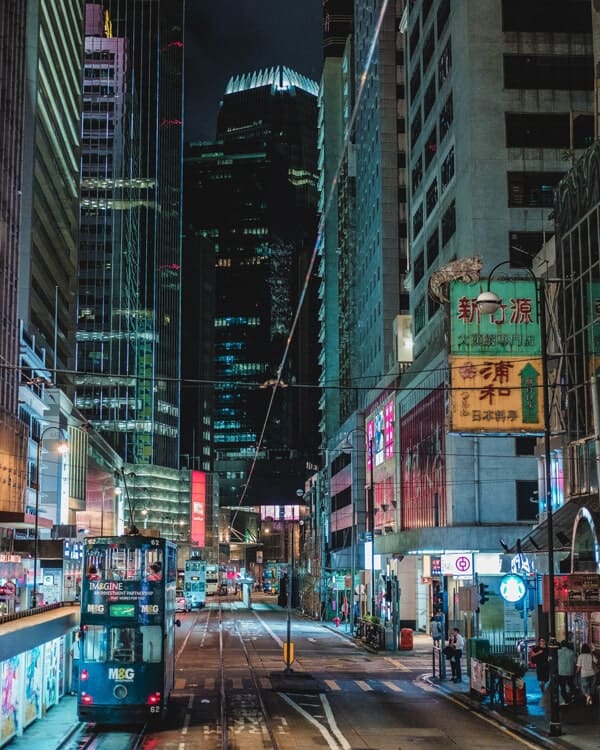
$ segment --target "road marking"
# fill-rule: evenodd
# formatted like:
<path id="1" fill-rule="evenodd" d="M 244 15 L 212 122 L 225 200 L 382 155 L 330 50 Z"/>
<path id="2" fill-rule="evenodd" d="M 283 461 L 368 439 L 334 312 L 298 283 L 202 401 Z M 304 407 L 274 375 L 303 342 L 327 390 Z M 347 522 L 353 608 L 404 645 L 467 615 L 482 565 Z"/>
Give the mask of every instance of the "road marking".
<path id="1" fill-rule="evenodd" d="M 395 683 L 390 681 L 382 681 L 382 684 L 391 690 L 395 692 L 401 692 L 403 691 L 402 687 L 401 687 Z"/>
<path id="2" fill-rule="evenodd" d="M 341 690 L 341 688 L 337 682 L 338 681 L 332 680 L 325 680 L 325 684 L 332 690 L 336 690 L 337 691 Z"/>
<path id="3" fill-rule="evenodd" d="M 339 740 L 343 750 L 350 750 L 351 746 L 344 736 L 336 723 L 334 714 L 328 701 L 325 695 L 321 693 L 319 697 L 323 706 L 327 720 L 334 734 Z"/>
<path id="4" fill-rule="evenodd" d="M 312 643 L 316 643 L 317 641 L 317 639 L 311 637 L 310 636 L 307 640 Z"/>
<path id="5" fill-rule="evenodd" d="M 207 690 L 214 690 L 215 686 L 215 678 L 210 677 L 205 679 L 204 684 L 204 688 Z"/>
<path id="6" fill-rule="evenodd" d="M 232 688 L 235 689 L 243 689 L 243 686 L 244 687 L 242 678 L 233 678 L 232 683 Z"/>
<path id="7" fill-rule="evenodd" d="M 266 677 L 261 677 L 259 680 L 261 688 L 267 690 L 271 689 L 272 685 L 270 679 Z"/>
<path id="8" fill-rule="evenodd" d="M 373 689 L 366 681 L 360 680 L 355 680 L 356 684 L 364 691 L 372 691 Z"/>
<path id="9" fill-rule="evenodd" d="M 184 678 L 176 678 L 175 683 L 175 690 L 181 690 L 185 688 L 187 680 Z"/>
<path id="10" fill-rule="evenodd" d="M 385 657 L 385 661 L 393 665 L 393 666 L 401 671 L 411 671 L 410 667 L 407 666 L 401 662 L 396 659 L 389 657 Z"/>
<path id="11" fill-rule="evenodd" d="M 292 700 L 289 696 L 284 693 L 278 693 L 278 695 L 297 711 L 301 715 L 314 726 L 317 728 L 327 743 L 330 750 L 339 750 L 339 745 L 330 731 L 307 712 Z M 342 750 L 349 750 L 352 748 L 342 735 Z"/>

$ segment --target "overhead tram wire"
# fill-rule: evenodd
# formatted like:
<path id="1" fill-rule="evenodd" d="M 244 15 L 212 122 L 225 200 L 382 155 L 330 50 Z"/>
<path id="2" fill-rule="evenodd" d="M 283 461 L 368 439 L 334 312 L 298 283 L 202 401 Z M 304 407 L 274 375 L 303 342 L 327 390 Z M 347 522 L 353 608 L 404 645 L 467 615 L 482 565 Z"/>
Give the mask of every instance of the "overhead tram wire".
<path id="1" fill-rule="evenodd" d="M 330 186 L 324 209 L 320 218 L 317 230 L 316 237 L 297 307 L 287 339 L 286 344 L 273 386 L 259 440 L 257 444 L 248 476 L 238 503 L 238 508 L 242 506 L 248 490 L 262 445 L 271 413 L 275 395 L 281 384 L 284 367 L 287 360 L 300 315 L 307 293 L 324 231 L 326 221 L 334 201 L 335 191 L 345 160 L 358 111 L 366 84 L 368 71 L 371 65 L 385 15 L 389 4 L 389 0 L 383 0 L 360 80 L 357 93 L 335 173 Z"/>

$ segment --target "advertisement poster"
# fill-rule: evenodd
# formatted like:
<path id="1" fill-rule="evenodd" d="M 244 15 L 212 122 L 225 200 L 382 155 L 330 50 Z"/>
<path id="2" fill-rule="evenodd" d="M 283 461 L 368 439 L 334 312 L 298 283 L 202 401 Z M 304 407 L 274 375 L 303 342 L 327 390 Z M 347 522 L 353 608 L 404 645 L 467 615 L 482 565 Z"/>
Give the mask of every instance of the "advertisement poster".
<path id="1" fill-rule="evenodd" d="M 52 641 L 44 644 L 44 672 L 43 695 L 43 703 L 44 711 L 46 711 L 58 702 L 58 669 L 59 647 L 58 638 Z"/>
<path id="2" fill-rule="evenodd" d="M 26 673 L 24 695 L 24 705 L 23 709 L 24 727 L 26 727 L 41 716 L 41 695 L 42 669 L 42 646 L 37 646 L 32 649 L 24 656 L 26 667 Z"/>
<path id="3" fill-rule="evenodd" d="M 0 686 L 2 698 L 0 733 L 0 743 L 4 743 L 18 732 L 19 728 L 19 711 L 18 698 L 19 692 L 18 688 L 19 682 L 19 656 L 15 656 L 10 659 L 0 663 Z"/>

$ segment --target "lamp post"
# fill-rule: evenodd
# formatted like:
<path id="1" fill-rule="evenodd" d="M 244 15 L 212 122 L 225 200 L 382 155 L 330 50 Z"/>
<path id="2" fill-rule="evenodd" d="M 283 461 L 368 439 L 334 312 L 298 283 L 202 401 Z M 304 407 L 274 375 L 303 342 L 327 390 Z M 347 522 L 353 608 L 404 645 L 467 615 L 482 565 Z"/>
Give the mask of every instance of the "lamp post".
<path id="1" fill-rule="evenodd" d="M 523 267 L 533 280 L 535 285 L 538 307 L 538 317 L 540 325 L 543 410 L 544 479 L 546 499 L 547 552 L 548 574 L 548 636 L 550 679 L 550 718 L 549 735 L 558 736 L 562 734 L 559 711 L 559 705 L 557 671 L 557 657 L 558 645 L 555 635 L 556 606 L 554 584 L 554 542 L 550 455 L 550 417 L 548 363 L 546 336 L 546 296 L 544 279 L 537 278 L 531 269 Z M 487 289 L 478 296 L 477 304 L 481 313 L 493 315 L 501 305 L 502 301 L 498 295 L 490 289 L 491 282 L 494 272 L 503 265 L 509 264 L 511 261 L 503 261 L 492 268 L 488 278 Z"/>
<path id="2" fill-rule="evenodd" d="M 45 434 L 51 430 L 57 430 L 63 439 L 58 448 L 58 453 L 65 454 L 68 450 L 68 445 L 64 436 L 64 432 L 63 428 L 55 426 L 48 426 L 41 431 L 37 440 L 36 461 L 37 477 L 35 499 L 35 514 L 34 537 L 34 566 L 33 579 L 32 608 L 36 608 L 38 599 L 37 586 L 37 572 L 39 552 L 39 513 L 40 491 L 42 470 L 41 463 L 43 438 Z"/>

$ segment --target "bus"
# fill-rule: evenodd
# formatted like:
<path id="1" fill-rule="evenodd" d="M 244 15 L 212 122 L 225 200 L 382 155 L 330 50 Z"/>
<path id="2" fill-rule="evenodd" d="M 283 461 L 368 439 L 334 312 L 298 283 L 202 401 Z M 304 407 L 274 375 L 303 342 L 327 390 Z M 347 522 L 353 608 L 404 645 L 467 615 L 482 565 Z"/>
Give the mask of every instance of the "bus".
<path id="1" fill-rule="evenodd" d="M 184 578 L 184 586 L 183 590 L 187 605 L 191 610 L 204 608 L 206 601 L 206 570 L 207 566 L 206 562 L 198 558 L 191 558 L 185 561 Z"/>
<path id="2" fill-rule="evenodd" d="M 177 546 L 167 539 L 137 535 L 86 538 L 84 542 L 83 569 L 81 595 L 79 685 L 78 690 L 78 717 L 82 721 L 104 724 L 135 724 L 164 718 L 174 681 L 174 626 L 179 623 L 175 618 L 175 600 L 177 569 Z"/>
<path id="3" fill-rule="evenodd" d="M 218 594 L 219 584 L 219 566 L 216 564 L 208 564 L 206 567 L 206 596 L 212 596 Z"/>

